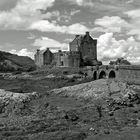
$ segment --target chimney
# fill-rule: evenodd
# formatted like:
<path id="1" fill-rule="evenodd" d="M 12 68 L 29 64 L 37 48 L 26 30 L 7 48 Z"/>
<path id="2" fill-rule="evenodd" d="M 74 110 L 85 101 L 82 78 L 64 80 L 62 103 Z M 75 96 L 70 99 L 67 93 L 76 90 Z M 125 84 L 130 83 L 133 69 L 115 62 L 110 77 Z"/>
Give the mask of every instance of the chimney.
<path id="1" fill-rule="evenodd" d="M 75 35 L 76 39 L 77 38 L 81 35 Z"/>
<path id="2" fill-rule="evenodd" d="M 87 30 L 86 35 L 89 36 L 89 32 Z"/>

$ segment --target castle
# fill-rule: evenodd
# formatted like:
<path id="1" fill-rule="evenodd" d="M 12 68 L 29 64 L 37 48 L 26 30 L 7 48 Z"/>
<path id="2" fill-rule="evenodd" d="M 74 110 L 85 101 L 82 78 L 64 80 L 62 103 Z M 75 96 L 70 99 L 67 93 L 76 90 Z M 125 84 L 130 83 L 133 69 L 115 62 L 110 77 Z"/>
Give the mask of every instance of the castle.
<path id="1" fill-rule="evenodd" d="M 46 50 L 40 51 L 42 50 L 37 50 L 37 51 L 35 55 L 35 62 L 38 67 L 40 67 L 46 65 L 55 64 L 55 66 L 72 67 L 78 67 L 82 66 L 87 65 L 90 63 L 90 65 L 96 65 L 100 62 L 97 61 L 97 40 L 92 38 L 89 33 L 87 31 L 85 35 L 76 35 L 73 41 L 69 43 L 69 51 L 62 51 L 60 50 L 56 53 L 52 53 L 48 47 Z"/>

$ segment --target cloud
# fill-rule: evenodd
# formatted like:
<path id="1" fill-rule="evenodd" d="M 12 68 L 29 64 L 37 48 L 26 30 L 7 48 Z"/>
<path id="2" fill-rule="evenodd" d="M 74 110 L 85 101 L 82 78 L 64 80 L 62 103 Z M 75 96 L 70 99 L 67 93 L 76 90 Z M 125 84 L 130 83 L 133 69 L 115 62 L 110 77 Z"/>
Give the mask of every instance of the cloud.
<path id="1" fill-rule="evenodd" d="M 140 18 L 140 9 L 134 9 L 136 10 L 131 10 L 124 13 L 126 14 L 133 19 Z"/>
<path id="2" fill-rule="evenodd" d="M 41 18 L 44 19 L 42 18 L 47 19 L 56 18 L 60 16 L 60 13 L 57 9 L 56 11 L 48 12 L 44 14 L 42 12 Z"/>
<path id="3" fill-rule="evenodd" d="M 136 35 L 138 40 L 140 40 L 140 9 L 135 9 L 137 10 L 133 10 L 125 12 L 126 15 L 127 13 L 127 15 L 130 19 L 131 28 L 129 30 L 127 34 L 130 35 Z"/>
<path id="4" fill-rule="evenodd" d="M 99 26 L 93 29 L 94 33 L 95 31 L 104 32 L 117 32 L 119 33 L 123 30 L 125 30 L 129 28 L 130 26 L 128 22 L 118 16 L 114 16 L 110 17 L 109 16 L 105 16 L 99 19 L 96 19 L 95 21 L 95 25 L 97 25 Z"/>
<path id="5" fill-rule="evenodd" d="M 50 21 L 44 20 L 39 20 L 41 21 L 35 22 L 29 27 L 29 29 L 42 31 L 43 32 L 57 32 L 61 33 L 74 34 L 82 34 L 89 30 L 87 27 L 79 23 L 71 24 L 73 25 L 66 26 L 62 25 L 64 26 L 58 26 L 60 25 L 53 23 L 48 22 Z"/>
<path id="6" fill-rule="evenodd" d="M 32 22 L 33 21 L 40 20 L 38 19 L 42 16 L 41 15 L 39 10 L 41 9 L 45 9 L 52 6 L 55 1 L 56 0 L 20 0 L 14 8 L 9 11 L 1 11 L 0 14 L 0 28 L 3 29 L 27 29 L 27 28 Z"/>
<path id="7" fill-rule="evenodd" d="M 18 51 L 14 49 L 10 50 L 9 52 L 13 54 L 16 54 L 20 56 L 27 56 L 33 58 L 34 54 L 33 52 L 27 50 L 29 49 L 25 48 L 23 49 L 22 49 Z"/>
<path id="8" fill-rule="evenodd" d="M 52 20 L 53 21 L 47 20 L 53 17 L 57 18 L 57 19 L 61 18 L 60 20 L 64 19 L 64 21 L 69 21 L 73 15 L 79 12 L 80 11 L 74 11 L 74 10 L 69 13 L 69 16 L 65 15 L 66 14 L 60 15 L 59 11 L 46 12 L 45 14 L 42 14 L 41 10 L 45 10 L 50 7 L 54 5 L 55 0 L 20 0 L 15 7 L 9 11 L 1 11 L 0 14 L 0 29 L 4 29 L 21 30 L 36 30 L 44 32 L 55 32 L 71 34 L 79 33 L 83 33 L 89 29 L 85 26 L 79 23 L 75 23 L 68 26 L 64 25 L 59 25 L 56 21 Z"/>
<path id="9" fill-rule="evenodd" d="M 27 39 L 31 39 L 31 40 L 36 38 L 36 36 L 34 34 L 30 33 L 29 32 L 29 37 L 28 35 Z"/>
<path id="10" fill-rule="evenodd" d="M 67 0 L 70 2 L 74 4 L 78 4 L 76 5 L 87 7 L 88 6 L 89 7 L 93 7 L 94 6 L 94 2 L 93 4 L 92 0 Z"/>
<path id="11" fill-rule="evenodd" d="M 34 43 L 33 42 L 33 46 L 37 46 L 40 47 L 40 50 L 45 50 L 46 48 L 50 48 L 51 51 L 55 52 L 59 50 L 62 50 L 67 51 L 68 49 L 68 44 L 64 43 L 60 43 L 60 42 L 50 38 L 46 37 L 42 37 L 37 39 L 36 39 Z"/>
<path id="12" fill-rule="evenodd" d="M 61 15 L 60 12 L 58 17 L 57 15 L 57 21 L 65 23 L 67 23 L 71 21 L 73 16 L 74 16 L 80 12 L 80 10 L 72 9 L 69 11 L 64 10 L 62 13 L 61 11 Z"/>
<path id="13" fill-rule="evenodd" d="M 74 39 L 68 38 L 67 37 L 64 41 L 68 43 L 72 41 Z"/>
<path id="14" fill-rule="evenodd" d="M 98 50 L 97 48 L 98 52 L 98 59 L 103 61 L 103 62 L 107 63 L 111 60 L 116 60 L 118 58 L 123 57 L 125 58 L 132 63 L 138 64 L 139 63 L 140 65 L 140 47 L 139 49 L 140 43 L 136 41 L 133 37 L 129 37 L 129 38 L 125 40 L 121 39 L 123 40 L 115 40 L 117 39 L 113 37 L 113 33 L 106 33 L 102 35 L 98 38 L 98 46 L 97 44 Z"/>
<path id="15" fill-rule="evenodd" d="M 81 11 L 79 10 L 77 10 L 73 9 L 70 13 L 71 16 L 73 16 Z"/>
<path id="16" fill-rule="evenodd" d="M 130 4 L 131 4 L 135 1 L 133 0 L 129 0 L 125 3 Z"/>

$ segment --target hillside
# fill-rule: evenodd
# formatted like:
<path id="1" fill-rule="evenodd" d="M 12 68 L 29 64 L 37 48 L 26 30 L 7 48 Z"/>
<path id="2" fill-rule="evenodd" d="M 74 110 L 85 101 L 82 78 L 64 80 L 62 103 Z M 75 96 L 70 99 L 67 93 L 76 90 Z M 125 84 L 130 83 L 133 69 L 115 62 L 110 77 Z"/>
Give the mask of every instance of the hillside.
<path id="1" fill-rule="evenodd" d="M 7 53 L 9 52 L 4 52 L 0 51 L 0 71 L 4 72 L 8 72 L 9 70 L 9 72 L 14 71 L 29 71 L 34 70 L 36 66 L 35 65 L 34 61 L 30 58 L 25 56 L 20 56 L 13 54 Z"/>
<path id="2" fill-rule="evenodd" d="M 139 140 L 140 138 L 139 132 L 140 128 L 140 85 L 134 85 L 122 82 L 117 80 L 111 79 L 102 79 L 94 81 L 83 76 L 79 74 L 74 70 L 73 71 L 60 68 L 59 70 L 58 68 L 51 71 L 37 71 L 28 73 L 16 74 L 12 73 L 12 77 L 10 78 L 4 76 L 0 78 L 0 140 L 47 140 L 119 140 L 119 139 L 124 140 Z"/>

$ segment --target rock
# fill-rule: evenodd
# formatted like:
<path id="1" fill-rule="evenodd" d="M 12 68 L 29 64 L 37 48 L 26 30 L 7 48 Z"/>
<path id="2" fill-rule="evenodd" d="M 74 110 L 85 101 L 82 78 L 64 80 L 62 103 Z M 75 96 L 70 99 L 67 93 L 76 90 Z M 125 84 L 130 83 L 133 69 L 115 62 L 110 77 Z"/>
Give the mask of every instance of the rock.
<path id="1" fill-rule="evenodd" d="M 4 111 L 5 107 L 5 103 L 1 101 L 0 102 L 0 113 L 1 115 Z"/>
<path id="2" fill-rule="evenodd" d="M 113 116 L 114 114 L 113 110 L 112 112 L 111 110 L 109 113 L 110 116 Z"/>
<path id="3" fill-rule="evenodd" d="M 77 121 L 79 119 L 78 115 L 77 115 L 73 112 L 67 112 L 64 117 L 65 119 L 73 122 L 73 121 Z"/>
<path id="4" fill-rule="evenodd" d="M 119 110 L 121 108 L 118 106 L 116 107 L 114 107 L 113 111 Z"/>
<path id="5" fill-rule="evenodd" d="M 137 121 L 137 126 L 140 126 L 140 120 L 138 118 Z"/>
<path id="6" fill-rule="evenodd" d="M 55 89 L 51 91 L 50 90 L 50 95 L 51 93 L 58 94 L 63 94 L 64 96 L 68 95 L 69 96 L 74 96 L 78 98 L 82 97 L 85 98 L 89 98 L 93 97 L 94 98 L 98 98 L 108 96 L 108 94 L 109 90 L 108 92 L 107 81 L 105 79 L 101 79 L 101 80 L 94 81 L 86 83 L 76 85 L 67 87 L 59 88 L 60 89 Z"/>
<path id="7" fill-rule="evenodd" d="M 110 131 L 107 129 L 105 129 L 104 132 L 104 134 L 110 134 Z"/>
<path id="8" fill-rule="evenodd" d="M 95 129 L 91 127 L 89 130 L 91 131 L 95 131 Z"/>
<path id="9" fill-rule="evenodd" d="M 25 104 L 36 97 L 36 92 L 23 94 L 24 93 L 15 93 L 7 91 L 0 89 L 0 114 L 3 113 L 9 114 L 9 113 L 13 112 L 17 114 L 19 114 L 24 108 L 25 110 Z M 26 112 L 30 112 L 32 111 L 28 111 Z M 27 108 L 26 110 L 28 110 Z"/>
<path id="10" fill-rule="evenodd" d="M 113 80 L 113 81 L 110 82 L 112 83 L 109 83 L 110 92 L 113 93 L 120 92 L 121 90 L 121 88 L 119 86 L 118 82 L 117 82 Z"/>
<path id="11" fill-rule="evenodd" d="M 54 78 L 57 77 L 52 74 L 49 75 L 44 78 Z"/>

